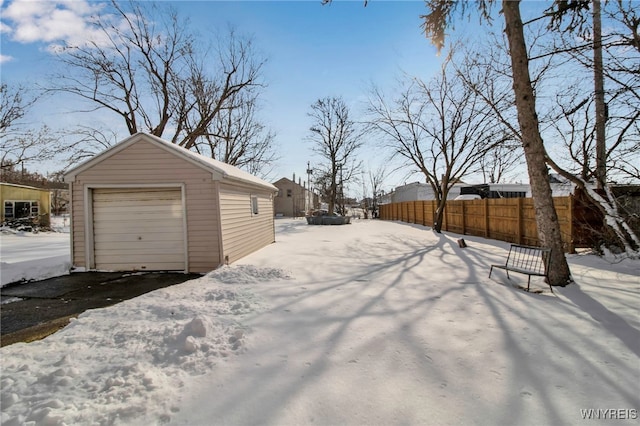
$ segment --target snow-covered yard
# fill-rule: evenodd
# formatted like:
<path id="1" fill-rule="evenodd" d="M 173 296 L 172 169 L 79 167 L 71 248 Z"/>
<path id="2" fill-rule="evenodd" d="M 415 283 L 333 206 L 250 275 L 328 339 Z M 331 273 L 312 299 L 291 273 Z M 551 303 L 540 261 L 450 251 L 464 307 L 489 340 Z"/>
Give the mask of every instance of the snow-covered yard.
<path id="1" fill-rule="evenodd" d="M 161 424 L 184 425 L 233 424 L 288 425 L 327 424 L 485 424 L 490 425 L 637 424 L 640 405 L 640 270 L 638 261 L 611 263 L 591 255 L 570 255 L 571 270 L 577 283 L 552 294 L 541 280 L 533 279 L 542 294 L 527 293 L 512 287 L 501 270 L 488 279 L 489 264 L 504 262 L 509 244 L 466 236 L 467 248 L 457 246 L 458 235 L 432 233 L 428 228 L 393 222 L 361 220 L 346 226 L 307 226 L 304 220 L 277 220 L 277 242 L 237 262 L 191 282 L 159 290 L 108 308 L 88 311 L 61 331 L 39 342 L 2 347 L 2 424 Z M 9 250 L 3 238 L 3 258 Z M 515 275 L 522 284 L 527 277 Z"/>
<path id="2" fill-rule="evenodd" d="M 34 280 L 43 279 L 68 273 L 71 266 L 70 256 L 69 218 L 60 216 L 52 218 L 52 228 L 57 232 L 42 232 L 37 234 L 25 232 L 15 232 L 9 229 L 3 229 L 0 235 L 0 288 L 4 285 L 22 280 Z"/>

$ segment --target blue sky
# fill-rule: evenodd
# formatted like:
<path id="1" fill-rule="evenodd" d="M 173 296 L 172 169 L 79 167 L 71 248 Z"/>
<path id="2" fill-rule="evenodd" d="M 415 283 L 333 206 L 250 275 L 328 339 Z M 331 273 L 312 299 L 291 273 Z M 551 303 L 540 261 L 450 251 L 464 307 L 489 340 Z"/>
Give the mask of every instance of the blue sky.
<path id="1" fill-rule="evenodd" d="M 314 163 L 319 160 L 312 155 L 310 143 L 305 141 L 311 123 L 307 115 L 315 99 L 327 96 L 343 96 L 357 119 L 367 96 L 367 89 L 372 83 L 385 88 L 391 88 L 402 71 L 427 79 L 439 65 L 440 60 L 431 44 L 421 33 L 419 16 L 427 11 L 422 1 L 370 1 L 365 8 L 362 1 L 338 1 L 323 7 L 319 0 L 303 1 L 270 1 L 248 2 L 196 1 L 162 2 L 174 6 L 182 16 L 189 18 L 194 28 L 204 35 L 232 24 L 240 33 L 252 35 L 257 47 L 269 59 L 263 73 L 268 86 L 263 97 L 263 119 L 277 134 L 276 140 L 282 157 L 272 177 L 305 176 L 307 161 Z M 95 4 L 87 3 L 83 0 L 72 0 L 65 13 L 60 13 L 59 1 L 27 2 L 20 0 L 2 2 L 1 78 L 3 82 L 28 85 L 43 83 L 55 65 L 47 47 L 63 38 L 69 39 L 86 37 L 87 27 L 82 24 Z M 54 126 L 72 126 L 86 120 L 86 116 L 70 113 L 75 109 L 73 100 L 51 97 L 38 104 L 31 119 L 35 123 L 44 123 Z M 380 153 L 365 148 L 361 157 L 365 164 L 377 165 L 384 160 Z M 398 183 L 390 180 L 389 187 Z"/>

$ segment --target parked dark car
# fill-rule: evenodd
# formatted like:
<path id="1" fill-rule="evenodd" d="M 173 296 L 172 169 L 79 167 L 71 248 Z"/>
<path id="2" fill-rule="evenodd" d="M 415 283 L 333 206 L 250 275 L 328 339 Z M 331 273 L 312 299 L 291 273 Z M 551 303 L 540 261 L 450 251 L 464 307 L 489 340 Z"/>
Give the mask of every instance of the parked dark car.
<path id="1" fill-rule="evenodd" d="M 306 217 L 307 223 L 311 225 L 341 225 L 350 223 L 350 217 L 346 216 L 342 216 L 336 213 L 330 214 L 325 210 L 316 210 Z"/>

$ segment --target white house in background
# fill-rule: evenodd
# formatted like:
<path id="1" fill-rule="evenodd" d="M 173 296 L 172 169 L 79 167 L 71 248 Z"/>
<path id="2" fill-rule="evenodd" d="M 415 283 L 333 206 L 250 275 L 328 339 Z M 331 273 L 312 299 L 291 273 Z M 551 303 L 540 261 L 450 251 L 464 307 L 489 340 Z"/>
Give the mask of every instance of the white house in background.
<path id="1" fill-rule="evenodd" d="M 416 182 L 397 187 L 385 196 L 387 203 L 394 203 L 410 201 L 431 200 L 435 200 L 435 195 L 431 185 L 424 183 Z M 469 185 L 459 183 L 454 185 L 449 192 L 447 199 L 455 199 L 460 193 L 460 187 Z M 385 204 L 385 200 L 381 200 L 381 204 Z"/>
<path id="2" fill-rule="evenodd" d="M 232 262 L 275 241 L 273 201 L 277 187 L 235 167 L 201 155 L 149 134 L 137 133 L 66 173 L 64 179 L 70 186 L 72 228 L 71 233 L 72 262 L 74 266 L 90 270 L 146 271 L 153 270 L 176 270 L 188 272 L 207 272 L 223 264 Z"/>
<path id="3" fill-rule="evenodd" d="M 476 184 L 456 183 L 449 191 L 447 199 L 453 200 L 462 195 L 473 194 L 479 194 L 483 198 L 531 198 L 531 188 L 529 184 Z M 381 204 L 395 203 L 409 201 L 434 200 L 435 196 L 431 185 L 425 183 L 415 182 L 394 188 L 395 190 L 385 195 L 385 200 L 380 200 Z M 556 174 L 550 174 L 550 181 L 553 197 L 559 197 L 568 196 L 574 192 L 575 186 L 567 180 Z"/>

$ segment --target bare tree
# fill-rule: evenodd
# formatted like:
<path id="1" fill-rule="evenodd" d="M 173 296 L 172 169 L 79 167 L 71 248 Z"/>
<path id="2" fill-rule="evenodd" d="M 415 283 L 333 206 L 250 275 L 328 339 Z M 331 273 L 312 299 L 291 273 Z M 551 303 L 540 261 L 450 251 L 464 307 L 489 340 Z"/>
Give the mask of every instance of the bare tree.
<path id="1" fill-rule="evenodd" d="M 440 73 L 427 83 L 415 78 L 406 78 L 403 88 L 396 99 L 390 101 L 379 91 L 374 89 L 369 104 L 370 125 L 373 132 L 381 136 L 394 155 L 405 159 L 408 165 L 423 175 L 432 188 L 437 205 L 433 226 L 435 232 L 441 232 L 447 197 L 451 188 L 465 176 L 479 170 L 478 166 L 486 154 L 498 146 L 508 142 L 509 136 L 500 125 L 492 111 L 485 107 L 480 97 L 461 80 L 451 65 L 453 56 L 445 61 Z"/>
<path id="2" fill-rule="evenodd" d="M 50 90 L 69 93 L 85 100 L 89 111 L 106 110 L 120 118 L 130 134 L 145 131 L 189 149 L 208 144 L 207 136 L 212 134 L 218 116 L 222 111 L 235 108 L 234 98 L 244 92 L 262 88 L 261 71 L 265 61 L 256 53 L 251 40 L 239 36 L 232 30 L 220 38 L 216 49 L 207 49 L 205 43 L 190 32 L 191 25 L 174 11 L 151 3 L 130 2 L 126 3 L 112 0 L 109 5 L 109 12 L 96 17 L 91 24 L 101 38 L 87 41 L 84 45 L 67 45 L 59 51 L 59 58 L 66 70 L 57 76 Z M 244 152 L 243 162 L 257 164 L 269 156 L 247 158 L 254 150 Z M 105 141 L 98 131 L 99 143 Z M 88 133 L 82 132 L 85 139 Z"/>
<path id="3" fill-rule="evenodd" d="M 479 159 L 479 167 L 483 177 L 483 183 L 493 184 L 498 183 L 505 182 L 509 173 L 513 172 L 516 166 L 522 164 L 522 157 L 520 151 L 521 146 L 513 142 L 509 142 L 501 145 L 496 146 Z"/>
<path id="4" fill-rule="evenodd" d="M 206 142 L 194 147 L 197 151 L 226 163 L 240 167 L 252 173 L 266 175 L 272 170 L 268 167 L 273 165 L 277 159 L 274 142 L 275 133 L 270 130 L 260 120 L 258 116 L 258 93 L 246 91 L 237 93 L 230 97 L 229 107 L 220 110 L 211 124 L 210 129 L 203 137 Z"/>
<path id="5" fill-rule="evenodd" d="M 562 107 L 558 115 L 564 117 L 569 111 L 573 114 L 583 114 L 586 110 L 592 117 L 589 127 L 597 129 L 594 118 L 604 118 L 606 138 L 604 143 L 600 141 L 600 156 L 604 155 L 605 171 L 598 173 L 607 175 L 612 172 L 612 180 L 637 180 L 637 168 L 632 166 L 640 160 L 640 154 L 637 149 L 640 138 L 638 130 L 638 120 L 640 116 L 640 110 L 637 106 L 640 102 L 640 74 L 637 67 L 640 56 L 640 37 L 638 33 L 639 16 L 633 1 L 620 1 L 604 2 L 602 13 L 606 19 L 606 30 L 600 43 L 602 50 L 602 72 L 604 80 L 602 93 L 604 97 L 605 111 L 596 112 L 595 91 L 587 91 L 581 81 L 575 82 L 577 96 L 573 99 L 566 96 L 560 96 Z M 596 44 L 591 28 L 586 20 L 577 29 L 571 26 L 563 27 L 557 22 L 554 27 L 557 34 L 548 54 L 562 55 L 564 60 L 568 59 L 573 66 L 579 65 L 585 80 L 597 67 L 593 51 Z M 594 180 L 595 173 L 588 178 Z"/>
<path id="6" fill-rule="evenodd" d="M 33 125 L 24 119 L 38 98 L 28 96 L 25 87 L 12 87 L 3 82 L 0 86 L 0 164 L 2 169 L 14 169 L 17 165 L 35 161 L 44 161 L 52 158 L 56 152 L 52 145 L 57 141 L 57 136 L 47 127 L 33 128 Z"/>
<path id="7" fill-rule="evenodd" d="M 159 12 L 155 5 L 145 8 L 140 4 L 111 1 L 109 12 L 96 16 L 91 24 L 101 37 L 87 40 L 83 45 L 64 45 L 59 52 L 59 59 L 65 67 L 63 72 L 55 76 L 56 80 L 52 90 L 67 92 L 88 101 L 90 110 L 107 110 L 122 118 L 129 133 L 133 134 L 144 130 L 161 137 L 175 111 L 171 99 L 179 80 L 180 72 L 184 70 L 194 49 L 194 39 L 186 30 L 188 22 L 181 20 L 175 12 L 169 11 L 168 15 Z"/>
<path id="8" fill-rule="evenodd" d="M 209 74 L 215 68 L 205 55 L 201 59 L 193 54 L 189 59 L 189 72 L 187 80 L 182 83 L 182 88 L 177 95 L 178 103 L 176 127 L 172 140 L 185 148 L 190 149 L 205 139 L 208 135 L 215 134 L 217 117 L 223 110 L 239 110 L 241 101 L 252 103 L 251 108 L 255 108 L 259 91 L 264 85 L 261 79 L 261 73 L 265 60 L 259 58 L 253 46 L 253 40 L 239 37 L 234 30 L 230 30 L 227 37 L 220 40 L 216 50 L 217 56 L 213 63 L 219 67 L 214 75 Z"/>
<path id="9" fill-rule="evenodd" d="M 374 169 L 370 169 L 368 174 L 369 178 L 369 182 L 371 187 L 372 193 L 372 213 L 374 218 L 378 217 L 378 198 L 381 194 L 382 185 L 387 175 L 387 169 L 385 164 L 383 164 Z"/>
<path id="10" fill-rule="evenodd" d="M 23 119 L 28 109 L 36 102 L 36 98 L 26 99 L 25 94 L 26 89 L 22 87 L 10 87 L 5 83 L 0 84 L 0 131 L 4 132 L 21 120 Z"/>
<path id="11" fill-rule="evenodd" d="M 452 63 L 458 79 L 474 93 L 486 108 L 490 109 L 503 130 L 510 137 L 503 137 L 507 142 L 496 145 L 478 160 L 484 183 L 497 183 L 505 181 L 508 175 L 524 162 L 520 136 L 517 124 L 517 115 L 511 83 L 510 65 L 508 61 L 508 52 L 500 45 L 505 41 L 500 39 L 494 34 L 489 34 L 489 42 L 478 48 L 465 43 L 466 47 L 462 53 L 463 60 Z M 545 65 L 536 70 L 534 81 L 539 81 L 549 68 Z"/>
<path id="12" fill-rule="evenodd" d="M 562 142 L 564 155 L 560 156 L 556 160 L 553 155 L 548 155 L 547 161 L 554 171 L 570 181 L 590 198 L 606 219 L 603 225 L 612 231 L 615 241 L 613 245 L 621 246 L 627 254 L 634 257 L 638 256 L 637 249 L 640 245 L 640 241 L 620 211 L 618 203 L 609 185 L 601 181 L 602 175 L 598 173 L 598 165 L 603 166 L 602 160 L 597 159 L 596 125 L 594 121 L 594 99 L 589 96 L 583 98 L 584 89 L 583 84 L 579 83 L 575 86 L 569 88 L 557 98 L 557 108 L 559 112 L 555 120 L 551 120 L 547 133 L 551 134 L 556 140 Z M 593 185 L 593 180 L 601 182 L 599 191 Z M 605 165 L 608 161 L 610 153 L 605 152 Z"/>
<path id="13" fill-rule="evenodd" d="M 545 140 L 547 161 L 554 171 L 584 190 L 607 219 L 604 223 L 617 239 L 614 245 L 623 248 L 628 255 L 636 256 L 633 250 L 636 239 L 631 231 L 626 231 L 625 217 L 617 211 L 617 203 L 611 191 L 604 189 L 591 196 L 592 186 L 596 180 L 597 164 L 604 164 L 596 156 L 596 112 L 593 89 L 589 84 L 594 69 L 590 28 L 583 20 L 570 21 L 572 25 L 580 27 L 583 33 L 575 34 L 565 28 L 551 27 L 543 20 L 534 20 L 528 25 L 529 55 L 536 59 L 532 67 L 532 84 L 538 98 L 548 99 L 538 109 L 541 133 Z M 637 122 L 640 111 L 629 99 L 638 88 L 633 82 L 630 64 L 639 52 L 624 45 L 626 60 L 619 54 L 621 35 L 607 37 L 603 44 L 604 62 L 604 74 L 608 79 L 606 95 L 608 144 L 604 163 L 609 171 L 620 177 L 616 165 L 622 165 L 626 176 L 633 176 L 633 165 L 639 162 Z M 470 66 L 458 67 L 461 78 L 474 88 L 484 88 L 477 92 L 515 135 L 521 139 L 516 119 L 511 112 L 513 103 L 513 90 L 505 90 L 505 81 L 511 80 L 510 66 L 505 66 L 504 59 L 510 56 L 502 49 L 500 39 L 475 54 Z M 608 27 L 612 34 L 625 25 L 614 26 L 615 21 L 610 13 Z M 500 88 L 496 91 L 484 92 L 485 88 Z"/>
<path id="14" fill-rule="evenodd" d="M 311 107 L 311 111 L 308 115 L 312 121 L 308 139 L 312 144 L 312 150 L 328 162 L 321 167 L 320 176 L 324 177 L 324 183 L 318 182 L 318 187 L 326 189 L 327 193 L 329 213 L 333 213 L 340 196 L 340 200 L 344 200 L 344 185 L 357 174 L 359 164 L 354 157 L 357 150 L 362 144 L 362 140 L 355 123 L 350 117 L 349 108 L 341 97 L 325 97 L 316 101 Z M 341 204 L 341 210 L 344 215 L 344 206 Z"/>
<path id="15" fill-rule="evenodd" d="M 314 178 L 313 182 L 320 199 L 321 200 L 328 200 L 331 198 L 332 190 L 331 175 L 330 171 L 326 170 L 321 166 L 317 166 L 314 172 Z"/>
<path id="16" fill-rule="evenodd" d="M 536 112 L 536 102 L 529 70 L 529 60 L 520 9 L 520 0 L 505 0 L 501 2 L 510 54 L 513 83 L 520 135 L 525 155 L 536 215 L 536 221 L 541 244 L 552 249 L 549 274 L 550 284 L 563 286 L 573 282 L 564 252 L 557 214 L 554 207 L 546 162 L 544 145 L 540 133 L 538 119 Z M 431 37 L 433 43 L 440 48 L 444 45 L 445 30 L 458 5 L 465 9 L 466 3 L 441 0 L 428 0 L 426 3 L 431 12 L 424 16 L 424 29 L 426 34 Z M 478 2 L 478 9 L 484 21 L 491 22 L 490 7 L 496 0 L 483 0 Z M 568 2 L 558 2 L 559 7 L 569 7 Z"/>
<path id="17" fill-rule="evenodd" d="M 65 155 L 66 159 L 63 170 L 89 159 L 114 145 L 118 142 L 118 134 L 116 130 L 82 125 L 74 128 L 63 131 L 63 135 L 69 141 L 60 143 L 57 149 Z"/>
<path id="18" fill-rule="evenodd" d="M 584 79 L 576 81 L 571 89 L 557 95 L 557 113 L 551 117 L 551 133 L 555 139 L 562 140 L 570 157 L 549 155 L 548 164 L 558 173 L 582 189 L 604 216 L 604 225 L 614 237 L 606 243 L 619 247 L 630 257 L 640 258 L 640 239 L 626 218 L 634 216 L 623 214 L 610 185 L 611 176 L 637 178 L 637 165 L 640 160 L 640 135 L 638 121 L 640 110 L 637 106 L 640 101 L 640 81 L 637 70 L 637 64 L 640 57 L 640 44 L 636 43 L 639 18 L 630 3 L 621 1 L 606 3 L 603 11 L 607 17 L 607 33 L 602 34 L 600 28 L 600 2 L 595 0 L 592 4 L 592 17 L 586 16 L 572 20 L 564 27 L 562 21 L 554 21 L 552 27 L 558 34 L 550 53 L 568 59 L 574 70 L 577 63 L 587 77 L 590 73 L 595 83 L 594 91 L 584 87 Z"/>
<path id="19" fill-rule="evenodd" d="M 605 219 L 603 225 L 612 232 L 613 240 L 604 243 L 620 247 L 628 256 L 636 258 L 640 257 L 640 239 L 621 210 L 619 203 L 609 183 L 602 184 L 597 190 L 592 183 L 602 175 L 597 175 L 598 167 L 594 168 L 594 158 L 597 162 L 595 128 L 593 121 L 593 102 L 592 98 L 586 98 L 574 106 L 568 108 L 565 103 L 559 102 L 558 108 L 562 113 L 554 123 L 552 129 L 557 139 L 563 141 L 568 157 L 573 161 L 568 161 L 566 153 L 561 164 L 551 156 L 548 156 L 547 161 L 554 171 L 570 181 L 583 191 L 600 211 Z M 635 126 L 631 125 L 623 127 L 611 147 L 605 151 L 605 164 L 623 164 L 627 173 L 632 170 L 631 159 L 636 158 L 637 165 L 637 152 L 629 152 L 623 155 L 616 160 L 614 155 L 619 156 L 627 150 L 615 150 L 621 146 L 620 142 L 626 139 L 625 134 Z M 638 144 L 636 138 L 636 148 L 640 148 Z"/>

